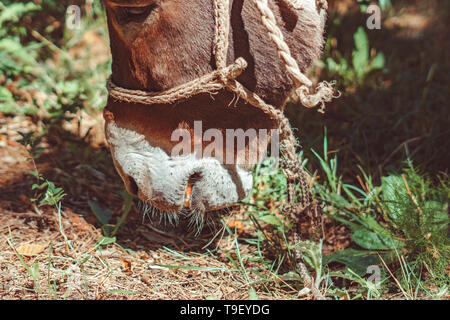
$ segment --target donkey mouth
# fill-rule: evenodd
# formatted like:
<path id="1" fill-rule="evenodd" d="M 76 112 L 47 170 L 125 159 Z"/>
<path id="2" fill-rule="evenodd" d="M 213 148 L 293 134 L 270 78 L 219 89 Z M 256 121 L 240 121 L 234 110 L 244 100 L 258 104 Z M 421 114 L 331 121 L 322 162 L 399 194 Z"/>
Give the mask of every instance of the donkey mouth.
<path id="1" fill-rule="evenodd" d="M 188 210 L 191 212 L 202 213 L 220 210 L 232 206 L 247 196 L 252 188 L 253 179 L 251 170 L 242 169 L 239 165 L 225 165 L 215 158 L 211 157 L 197 158 L 195 154 L 179 155 L 170 156 L 160 148 L 151 146 L 144 136 L 132 130 L 119 127 L 113 122 L 108 122 L 106 128 L 106 133 L 114 163 L 128 191 L 145 203 L 159 211 L 174 214 Z"/>

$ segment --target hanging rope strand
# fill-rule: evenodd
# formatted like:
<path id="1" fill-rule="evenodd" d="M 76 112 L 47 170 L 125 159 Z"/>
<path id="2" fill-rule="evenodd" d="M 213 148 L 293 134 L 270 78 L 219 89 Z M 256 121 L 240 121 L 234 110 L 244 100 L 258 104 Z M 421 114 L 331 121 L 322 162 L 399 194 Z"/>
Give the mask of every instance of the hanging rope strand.
<path id="1" fill-rule="evenodd" d="M 219 1 L 214 1 L 215 15 L 215 29 L 214 52 L 216 61 L 216 65 L 217 69 L 222 69 L 226 67 L 227 63 L 227 55 L 229 44 L 228 36 L 229 36 L 230 23 L 230 19 L 228 18 L 229 6 L 229 0 L 223 0 Z"/>
<path id="2" fill-rule="evenodd" d="M 281 31 L 278 26 L 274 15 L 268 4 L 268 0 L 253 0 L 253 1 L 260 12 L 262 17 L 262 22 L 268 32 L 270 38 L 277 48 L 278 55 L 283 62 L 290 78 L 294 81 L 297 92 L 301 102 L 306 108 L 312 108 L 320 104 L 321 108 L 318 110 L 323 113 L 324 111 L 325 102 L 330 102 L 334 95 L 334 89 L 331 84 L 327 82 L 323 82 L 318 85 L 315 93 L 310 94 L 310 90 L 312 87 L 312 82 L 301 72 L 297 62 L 293 57 Z M 301 5 L 299 0 L 282 0 L 283 2 L 291 4 L 292 8 L 300 9 Z"/>

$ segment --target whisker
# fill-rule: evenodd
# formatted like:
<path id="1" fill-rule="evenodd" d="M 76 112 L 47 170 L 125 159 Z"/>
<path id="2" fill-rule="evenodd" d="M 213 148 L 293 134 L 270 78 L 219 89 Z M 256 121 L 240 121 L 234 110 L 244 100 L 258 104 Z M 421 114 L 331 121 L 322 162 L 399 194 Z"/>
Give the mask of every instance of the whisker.
<path id="1" fill-rule="evenodd" d="M 212 232 L 216 232 L 217 222 L 217 217 L 223 214 L 229 214 L 231 211 L 230 207 L 210 212 L 204 212 L 196 210 L 192 210 L 188 208 L 184 208 L 179 211 L 164 211 L 152 206 L 150 202 L 139 201 L 137 205 L 138 210 L 143 214 L 142 223 L 145 223 L 146 217 L 148 217 L 150 223 L 154 223 L 165 226 L 177 227 L 181 221 L 185 221 L 187 225 L 187 229 L 189 233 L 196 237 L 198 237 L 205 228 Z"/>

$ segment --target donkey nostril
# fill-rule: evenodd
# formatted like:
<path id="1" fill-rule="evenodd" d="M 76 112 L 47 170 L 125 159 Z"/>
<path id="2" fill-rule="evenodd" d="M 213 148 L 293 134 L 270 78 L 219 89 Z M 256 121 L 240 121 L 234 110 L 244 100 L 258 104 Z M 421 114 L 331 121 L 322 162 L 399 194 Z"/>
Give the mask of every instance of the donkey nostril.
<path id="1" fill-rule="evenodd" d="M 129 191 L 132 195 L 137 196 L 138 192 L 138 187 L 134 179 L 130 175 L 128 178 L 128 185 Z"/>
<path id="2" fill-rule="evenodd" d="M 201 174 L 202 173 L 196 172 L 192 174 L 191 174 L 189 178 L 188 179 L 188 183 L 194 184 L 196 181 L 200 180 L 202 176 Z"/>

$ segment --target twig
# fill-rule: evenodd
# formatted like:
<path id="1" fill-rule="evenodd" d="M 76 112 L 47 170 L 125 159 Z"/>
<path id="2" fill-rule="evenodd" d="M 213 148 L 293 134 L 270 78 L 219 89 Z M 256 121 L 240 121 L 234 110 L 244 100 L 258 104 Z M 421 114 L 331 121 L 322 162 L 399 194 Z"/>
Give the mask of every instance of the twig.
<path id="1" fill-rule="evenodd" d="M 64 239 L 66 243 L 73 252 L 74 249 L 72 245 L 71 245 L 70 241 L 66 235 L 65 235 L 62 224 L 61 207 L 61 203 L 60 201 L 56 207 L 58 215 L 58 218 L 59 230 Z"/>
<path id="2" fill-rule="evenodd" d="M 392 273 L 383 259 L 379 253 L 377 251 L 377 254 L 381 260 L 384 266 L 387 270 L 396 283 L 405 297 L 405 298 L 410 299 L 410 296 L 409 298 L 407 293 L 406 293 L 397 279 Z"/>

